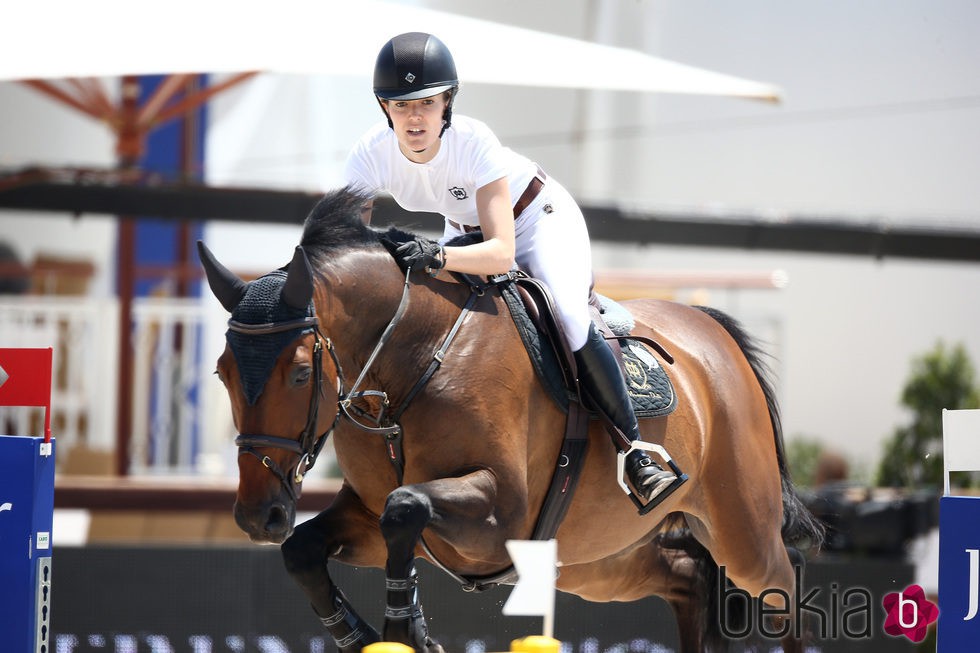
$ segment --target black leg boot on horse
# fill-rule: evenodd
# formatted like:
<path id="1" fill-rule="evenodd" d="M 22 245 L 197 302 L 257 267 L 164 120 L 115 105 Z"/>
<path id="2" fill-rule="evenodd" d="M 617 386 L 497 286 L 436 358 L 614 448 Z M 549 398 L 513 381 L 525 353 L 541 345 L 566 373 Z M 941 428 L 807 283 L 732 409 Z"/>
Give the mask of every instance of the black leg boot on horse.
<path id="1" fill-rule="evenodd" d="M 640 513 L 645 514 L 658 505 L 687 480 L 687 475 L 682 473 L 670 459 L 666 458 L 671 469 L 665 469 L 646 453 L 659 447 L 642 441 L 637 421 L 619 363 L 597 327 L 593 323 L 585 345 L 574 354 L 578 368 L 579 380 L 588 397 L 594 405 L 607 419 L 609 432 L 613 443 L 625 458 L 623 464 L 627 476 L 636 493 L 643 497 L 643 502 L 630 494 Z"/>
<path id="2" fill-rule="evenodd" d="M 388 497 L 379 523 L 388 552 L 386 568 L 386 599 L 385 620 L 382 636 L 385 642 L 398 642 L 410 646 L 418 653 L 444 653 L 444 648 L 430 637 L 418 592 L 418 579 L 414 563 L 415 549 L 420 540 L 422 531 L 432 519 L 434 512 L 431 499 L 417 488 L 402 486 L 393 491 Z"/>

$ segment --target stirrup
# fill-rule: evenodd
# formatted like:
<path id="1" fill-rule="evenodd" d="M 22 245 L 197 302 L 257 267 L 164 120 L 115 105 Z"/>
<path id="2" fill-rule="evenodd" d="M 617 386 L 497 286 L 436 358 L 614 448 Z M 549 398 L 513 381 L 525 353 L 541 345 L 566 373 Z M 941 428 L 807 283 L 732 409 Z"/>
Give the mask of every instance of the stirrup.
<path id="1" fill-rule="evenodd" d="M 619 452 L 617 456 L 617 482 L 636 507 L 640 515 L 647 514 L 659 505 L 688 479 L 688 475 L 682 472 L 669 455 L 664 447 L 658 444 L 648 443 L 641 440 L 634 440 L 627 450 Z M 646 503 L 629 487 L 625 480 L 625 464 L 627 456 L 637 450 L 652 452 L 664 460 L 676 477 L 674 481 Z"/>

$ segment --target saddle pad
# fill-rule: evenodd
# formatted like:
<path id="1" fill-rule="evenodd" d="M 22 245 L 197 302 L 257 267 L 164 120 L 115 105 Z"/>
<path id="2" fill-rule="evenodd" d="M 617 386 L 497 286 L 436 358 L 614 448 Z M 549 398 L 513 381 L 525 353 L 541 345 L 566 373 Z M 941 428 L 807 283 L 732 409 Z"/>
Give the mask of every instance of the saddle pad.
<path id="1" fill-rule="evenodd" d="M 642 342 L 629 338 L 620 338 L 619 342 L 623 353 L 623 363 L 628 390 L 637 418 L 662 416 L 671 413 L 676 408 L 677 398 L 672 384 L 664 368 L 657 359 Z"/>
<path id="2" fill-rule="evenodd" d="M 623 361 L 628 389 L 637 417 L 644 418 L 667 415 L 676 408 L 677 398 L 666 371 L 657 359 L 642 342 L 627 337 L 618 339 L 623 353 Z M 540 379 L 556 403 L 567 413 L 570 392 L 565 386 L 557 357 L 546 338 L 536 327 L 528 315 L 513 283 L 503 283 L 500 288 L 533 365 Z"/>

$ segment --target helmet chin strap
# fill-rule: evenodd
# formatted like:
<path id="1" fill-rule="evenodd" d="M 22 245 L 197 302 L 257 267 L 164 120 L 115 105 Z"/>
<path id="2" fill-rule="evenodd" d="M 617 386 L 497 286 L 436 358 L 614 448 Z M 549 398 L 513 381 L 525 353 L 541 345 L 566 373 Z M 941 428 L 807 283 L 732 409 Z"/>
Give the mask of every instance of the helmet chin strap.
<path id="1" fill-rule="evenodd" d="M 381 97 L 375 96 L 378 103 L 384 115 L 387 120 L 389 128 L 393 128 L 393 123 L 388 112 L 385 107 L 385 102 Z"/>
<path id="2" fill-rule="evenodd" d="M 443 114 L 443 125 L 440 134 L 440 139 L 450 125 L 451 121 L 453 104 L 458 90 L 458 85 L 450 90 L 450 96 Z"/>

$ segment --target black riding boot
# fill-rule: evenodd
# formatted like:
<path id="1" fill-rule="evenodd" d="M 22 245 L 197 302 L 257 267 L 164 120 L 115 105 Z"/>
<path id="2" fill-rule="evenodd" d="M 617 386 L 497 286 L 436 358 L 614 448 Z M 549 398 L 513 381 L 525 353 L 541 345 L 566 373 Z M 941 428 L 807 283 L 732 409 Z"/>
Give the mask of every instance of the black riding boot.
<path id="1" fill-rule="evenodd" d="M 625 451 L 632 442 L 640 439 L 638 424 L 621 370 L 615 356 L 593 323 L 585 345 L 575 353 L 580 383 L 596 407 L 603 412 L 622 434 L 609 432 L 614 444 L 620 451 Z M 630 482 L 638 493 L 648 502 L 655 498 L 677 479 L 677 475 L 669 470 L 665 470 L 642 450 L 634 450 L 626 456 L 625 469 Z"/>

